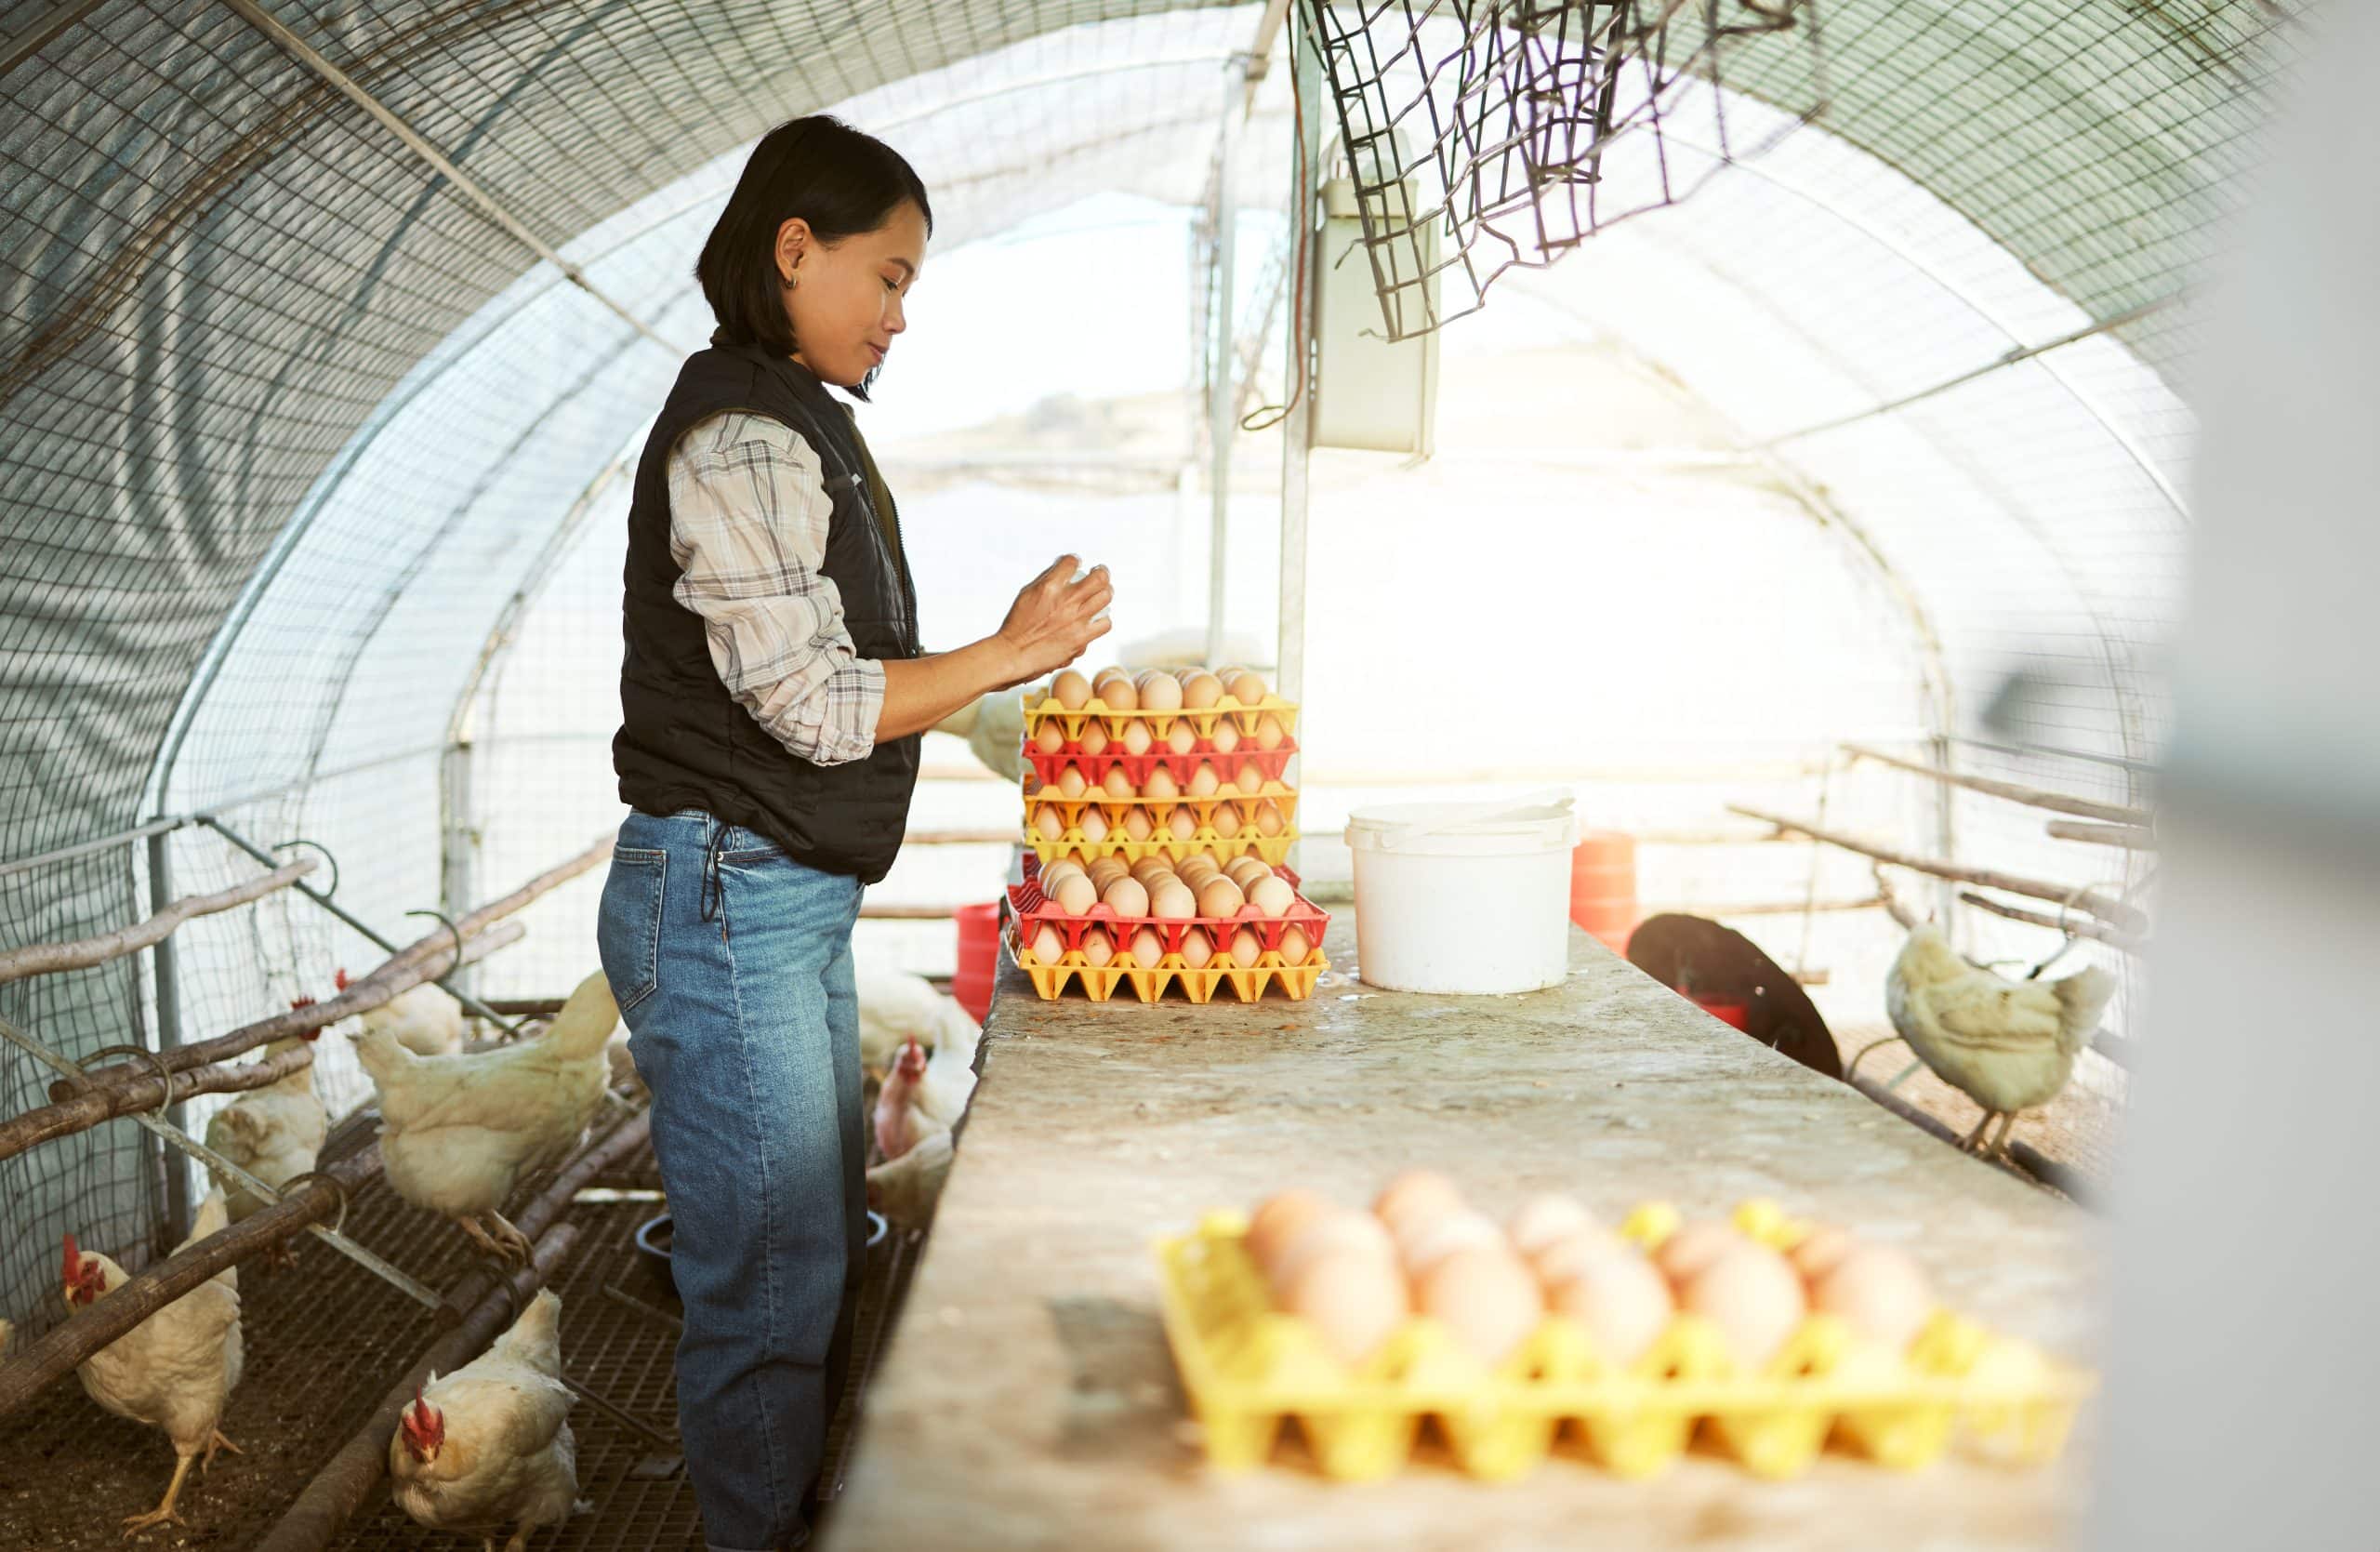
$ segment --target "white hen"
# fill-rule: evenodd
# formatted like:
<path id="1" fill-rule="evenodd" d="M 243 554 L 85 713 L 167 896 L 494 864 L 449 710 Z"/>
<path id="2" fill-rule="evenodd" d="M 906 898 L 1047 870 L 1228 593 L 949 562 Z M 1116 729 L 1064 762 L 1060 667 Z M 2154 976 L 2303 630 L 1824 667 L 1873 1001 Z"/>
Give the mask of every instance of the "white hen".
<path id="1" fill-rule="evenodd" d="M 566 1416 L 575 1398 L 562 1378 L 559 1295 L 546 1288 L 482 1357 L 442 1379 L 433 1373 L 403 1414 L 388 1453 L 392 1499 L 412 1519 L 425 1527 L 492 1539 L 510 1528 L 505 1552 L 520 1552 L 533 1529 L 563 1523 L 572 1513 L 590 1506 L 576 1501 L 575 1444 Z"/>
<path id="2" fill-rule="evenodd" d="M 379 1140 L 387 1180 L 404 1200 L 448 1217 L 484 1250 L 525 1263 L 530 1244 L 497 1211 L 522 1180 L 568 1160 L 603 1102 L 610 1070 L 606 1048 L 620 1015 L 602 971 L 585 977 L 542 1035 L 480 1053 L 423 1057 L 411 1052 L 385 1027 L 353 1037 L 360 1060 L 376 1083 L 382 1124 Z"/>
<path id="3" fill-rule="evenodd" d="M 361 1034 L 387 1031 L 407 1050 L 423 1056 L 448 1055 L 460 1051 L 467 1031 L 462 1005 L 453 995 L 432 982 L 421 982 L 399 994 L 385 1003 L 356 1015 Z M 350 982 L 343 967 L 336 973 L 335 985 L 344 992 Z"/>
<path id="4" fill-rule="evenodd" d="M 218 1429 L 225 1404 L 243 1370 L 243 1346 L 236 1269 L 230 1267 L 155 1313 L 78 1366 L 78 1376 L 90 1398 L 110 1413 L 162 1429 L 173 1443 L 178 1462 L 163 1500 L 154 1510 L 126 1519 L 126 1533 L 163 1522 L 185 1523 L 175 1507 L 192 1460 L 203 1455 L 203 1472 L 219 1447 L 239 1451 Z M 72 1233 L 64 1238 L 64 1295 L 71 1317 L 104 1298 L 130 1280 L 123 1268 L 107 1255 L 80 1250 Z M 192 1233 L 177 1251 L 227 1227 L 228 1214 L 220 1190 L 209 1193 L 195 1217 Z"/>
<path id="5" fill-rule="evenodd" d="M 978 1026 L 954 999 L 938 991 L 921 976 L 903 972 L 876 971 L 861 968 L 856 978 L 862 1066 L 879 1074 L 893 1067 L 903 1043 L 913 1039 L 928 1049 L 939 1049 L 945 1042 L 971 1040 L 979 1033 Z"/>
<path id="6" fill-rule="evenodd" d="M 205 1140 L 209 1147 L 265 1184 L 277 1189 L 314 1169 L 327 1131 L 325 1109 L 314 1087 L 311 1064 L 287 1074 L 267 1087 L 243 1094 L 209 1119 Z M 226 1193 L 230 1221 L 237 1224 L 269 1203 L 230 1179 L 218 1179 Z M 305 1046 L 318 1036 L 319 1030 L 271 1042 L 266 1048 L 267 1059 Z"/>
<path id="7" fill-rule="evenodd" d="M 1966 963 L 1937 927 L 1922 925 L 1913 930 L 1887 977 L 1886 1004 L 1893 1026 L 1929 1069 L 1984 1107 L 1985 1116 L 1960 1146 L 1983 1152 L 2003 1151 L 2017 1111 L 2046 1104 L 2063 1090 L 2116 988 L 2113 977 L 2095 966 L 2056 981 L 2014 981 Z M 1992 1120 L 2004 1117 L 1998 1137 L 1987 1148 L 1981 1141 Z"/>

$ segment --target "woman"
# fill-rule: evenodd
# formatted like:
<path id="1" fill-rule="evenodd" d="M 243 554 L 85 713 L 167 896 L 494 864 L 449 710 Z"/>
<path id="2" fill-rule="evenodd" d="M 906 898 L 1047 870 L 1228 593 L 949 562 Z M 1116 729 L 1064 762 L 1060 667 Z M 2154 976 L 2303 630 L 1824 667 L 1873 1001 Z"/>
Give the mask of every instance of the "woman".
<path id="1" fill-rule="evenodd" d="M 695 270 L 719 323 L 710 346 L 686 362 L 642 449 L 628 511 L 621 727 L 613 746 L 625 818 L 601 901 L 601 961 L 631 1031 L 629 1049 L 652 1094 L 653 1139 L 674 1219 L 673 1272 L 686 1312 L 677 1365 L 684 1450 L 712 1552 L 760 1552 L 803 1542 L 826 1427 L 839 1400 L 864 1240 L 864 1142 L 851 937 L 864 886 L 883 877 L 901 844 L 924 730 L 978 697 L 1063 668 L 1107 628 L 1104 569 L 1078 577 L 1068 555 L 1025 587 L 998 631 L 950 653 L 922 653 L 896 513 L 849 410 L 825 391 L 831 384 L 862 400 L 905 324 L 905 299 L 920 273 L 932 219 L 924 186 L 898 153 L 829 117 L 780 125 L 758 143 Z"/>

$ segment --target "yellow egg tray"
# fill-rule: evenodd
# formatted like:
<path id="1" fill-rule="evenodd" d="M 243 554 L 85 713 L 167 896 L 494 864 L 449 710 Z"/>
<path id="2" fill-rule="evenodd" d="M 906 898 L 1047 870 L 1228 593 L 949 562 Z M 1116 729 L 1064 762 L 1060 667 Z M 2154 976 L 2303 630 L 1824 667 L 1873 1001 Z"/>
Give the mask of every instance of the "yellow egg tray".
<path id="1" fill-rule="evenodd" d="M 1253 966 L 1191 968 L 1180 954 L 1167 954 L 1155 968 L 1112 960 L 1105 966 L 1092 966 L 1081 950 L 1067 951 L 1056 964 L 1047 963 L 1011 938 L 1011 954 L 1026 973 L 1041 1001 L 1057 1001 L 1072 981 L 1091 1002 L 1108 1002 L 1119 986 L 1129 985 L 1141 1002 L 1157 1002 L 1170 988 L 1179 988 L 1194 1004 L 1211 1002 L 1219 989 L 1227 988 L 1242 1002 L 1256 1002 L 1274 986 L 1291 1001 L 1304 1001 L 1329 962 L 1317 947 L 1305 962 L 1292 966 L 1276 949 L 1263 952 Z"/>
<path id="2" fill-rule="evenodd" d="M 1083 861 L 1112 855 L 1132 863 L 1150 856 L 1161 856 L 1175 863 L 1202 853 L 1223 862 L 1242 855 L 1253 855 L 1272 868 L 1280 868 L 1300 833 L 1293 826 L 1276 837 L 1254 836 L 1246 829 L 1233 838 L 1223 838 L 1205 827 L 1187 840 L 1168 836 L 1137 842 L 1113 833 L 1098 841 L 1091 841 L 1074 829 L 1053 841 L 1028 829 L 1021 834 L 1021 842 L 1045 865 L 1078 852 Z"/>
<path id="3" fill-rule="evenodd" d="M 1941 1309 L 1898 1356 L 1863 1340 L 1834 1316 L 1811 1315 L 1759 1373 L 1739 1373 L 1718 1330 L 1700 1317 L 1682 1313 L 1632 1365 L 1610 1364 L 1579 1323 L 1553 1315 L 1496 1367 L 1485 1365 L 1434 1319 L 1411 1318 L 1356 1369 L 1337 1360 L 1302 1320 L 1278 1312 L 1243 1244 L 1245 1215 L 1221 1210 L 1208 1214 L 1194 1233 L 1157 1240 L 1164 1324 L 1211 1465 L 1230 1472 L 1263 1466 L 1293 1420 L 1323 1475 L 1344 1481 L 1386 1479 L 1406 1465 L 1426 1420 L 1435 1420 L 1459 1469 L 1482 1480 L 1517 1479 L 1561 1448 L 1623 1478 L 1651 1477 L 1675 1461 L 1698 1431 L 1756 1478 L 1800 1476 L 1830 1441 L 1890 1469 L 1913 1470 L 1937 1460 L 1955 1440 L 2008 1464 L 2043 1464 L 2060 1451 L 2094 1377 Z M 1739 1227 L 1782 1249 L 1807 1232 L 1766 1201 L 1739 1207 Z M 1655 1244 L 1678 1224 L 1675 1210 L 1655 1202 L 1637 1209 L 1621 1232 Z"/>
<path id="4" fill-rule="evenodd" d="M 1187 721 L 1201 738 L 1210 738 L 1217 723 L 1229 717 L 1245 736 L 1252 736 L 1262 718 L 1273 716 L 1286 737 L 1295 737 L 1298 705 L 1269 695 L 1254 705 L 1245 705 L 1226 695 L 1213 707 L 1199 709 L 1112 710 L 1094 696 L 1081 710 L 1068 711 L 1053 697 L 1023 702 L 1025 735 L 1028 742 L 1045 722 L 1056 721 L 1069 741 L 1078 740 L 1084 724 L 1095 719 L 1103 723 L 1110 737 L 1121 739 L 1126 726 L 1134 722 L 1144 723 L 1155 739 L 1165 739 L 1177 721 Z"/>

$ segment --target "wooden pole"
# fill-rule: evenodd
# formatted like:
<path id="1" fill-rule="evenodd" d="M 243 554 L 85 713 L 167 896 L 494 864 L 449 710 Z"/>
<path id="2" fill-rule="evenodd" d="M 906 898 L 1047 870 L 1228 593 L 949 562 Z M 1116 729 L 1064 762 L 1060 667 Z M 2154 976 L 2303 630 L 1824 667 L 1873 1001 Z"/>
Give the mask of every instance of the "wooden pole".
<path id="1" fill-rule="evenodd" d="M 1981 776 L 1946 771 L 1859 745 L 1847 743 L 1842 746 L 1845 752 L 1948 784 L 2039 808 L 2085 818 L 2137 827 L 2148 827 L 2153 820 L 2152 811 L 2131 806 L 2096 802 Z"/>
<path id="2" fill-rule="evenodd" d="M 245 1025 L 213 1040 L 170 1048 L 156 1055 L 166 1069 L 177 1073 L 226 1060 L 271 1041 L 321 1028 L 342 1018 L 384 1004 L 399 993 L 519 940 L 526 931 L 518 923 L 504 923 L 466 937 L 457 955 L 454 937 L 443 929 L 418 941 L 332 999 L 297 1008 Z M 84 1082 L 62 1079 L 51 1083 L 49 1094 L 59 1103 L 96 1092 L 144 1087 L 154 1104 L 159 1083 L 156 1065 L 147 1061 L 114 1065 L 91 1070 Z M 125 1110 L 142 1108 L 138 1105 L 126 1105 Z"/>
<path id="3" fill-rule="evenodd" d="M 366 1423 L 334 1454 L 267 1534 L 256 1544 L 253 1552 L 322 1552 L 385 1475 L 388 1451 L 401 1414 L 432 1371 L 450 1373 L 483 1352 L 569 1257 L 579 1231 L 575 1225 L 558 1225 L 536 1238 L 530 1264 L 510 1274 L 504 1286 L 491 1284 L 472 1304 L 460 1323 L 437 1339 L 385 1394 Z"/>
<path id="4" fill-rule="evenodd" d="M 2130 934 L 2093 919 L 2070 914 L 2063 922 L 2056 915 L 2015 906 L 1969 891 L 1961 891 L 1961 901 L 2004 918 L 2100 941 L 2136 955 L 2145 954 L 2149 945 L 2147 938 Z"/>
<path id="5" fill-rule="evenodd" d="M 1985 869 L 1964 867 L 1945 861 L 1916 857 L 1869 842 L 1841 835 L 1806 823 L 1742 805 L 1729 804 L 1728 811 L 1807 835 L 1814 839 L 1884 862 L 1932 876 L 2078 908 L 2133 932 L 2146 931 L 2149 920 L 2142 911 L 2088 889 L 2069 890 L 2056 884 Z"/>
<path id="6" fill-rule="evenodd" d="M 15 1411 L 45 1387 L 155 1313 L 229 1267 L 334 1214 L 340 1199 L 338 1189 L 320 1178 L 309 1181 L 271 1205 L 136 1274 L 119 1288 L 24 1347 L 0 1368 L 0 1417 Z M 350 1198 L 380 1173 L 381 1160 L 376 1144 L 329 1166 L 325 1172 L 345 1186 Z"/>
<path id="7" fill-rule="evenodd" d="M 25 1112 L 0 1124 L 0 1160 L 14 1157 L 41 1143 L 78 1133 L 116 1117 L 156 1109 L 164 1100 L 163 1081 L 152 1075 L 122 1087 L 74 1093 L 61 1102 Z M 177 1075 L 172 1095 L 176 1103 L 196 1094 L 249 1091 L 265 1087 L 291 1073 L 311 1066 L 315 1052 L 310 1044 L 256 1063 L 209 1066 Z"/>
<path id="8" fill-rule="evenodd" d="M 2154 851 L 2158 847 L 2153 830 L 2136 826 L 2101 824 L 2083 821 L 2053 820 L 2046 823 L 2046 831 L 2052 838 L 2116 846 L 2135 851 Z"/>
<path id="9" fill-rule="evenodd" d="M 91 967 L 157 944 L 188 919 L 237 908 L 286 886 L 319 866 L 318 858 L 308 856 L 291 862 L 272 871 L 216 893 L 180 898 L 141 922 L 106 934 L 54 944 L 31 945 L 0 953 L 0 984 L 34 975 Z"/>

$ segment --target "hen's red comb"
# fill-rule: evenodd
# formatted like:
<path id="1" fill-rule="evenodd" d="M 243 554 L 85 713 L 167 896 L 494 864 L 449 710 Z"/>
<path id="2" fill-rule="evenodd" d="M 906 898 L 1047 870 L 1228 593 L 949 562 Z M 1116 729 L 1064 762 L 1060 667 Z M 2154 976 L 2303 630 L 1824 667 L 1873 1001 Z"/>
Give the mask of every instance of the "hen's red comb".
<path id="1" fill-rule="evenodd" d="M 291 1000 L 289 1005 L 294 1010 L 313 1005 L 316 1000 L 311 995 L 303 995 Z"/>
<path id="2" fill-rule="evenodd" d="M 341 967 L 335 971 L 335 985 L 337 988 L 342 991 L 348 988 L 349 983 L 348 973 Z"/>

